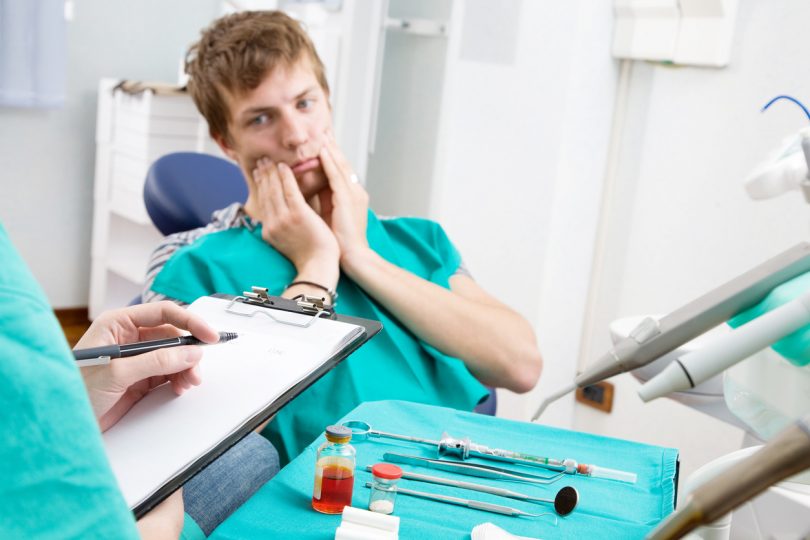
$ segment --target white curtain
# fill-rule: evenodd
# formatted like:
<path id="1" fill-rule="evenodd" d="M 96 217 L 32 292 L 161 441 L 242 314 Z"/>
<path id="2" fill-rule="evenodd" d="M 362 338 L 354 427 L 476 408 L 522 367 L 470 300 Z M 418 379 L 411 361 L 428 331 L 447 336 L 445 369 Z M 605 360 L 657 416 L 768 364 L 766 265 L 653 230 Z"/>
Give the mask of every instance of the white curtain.
<path id="1" fill-rule="evenodd" d="M 0 106 L 21 107 L 58 107 L 64 103 L 67 53 L 66 24 L 64 13 L 64 0 L 0 0 Z"/>

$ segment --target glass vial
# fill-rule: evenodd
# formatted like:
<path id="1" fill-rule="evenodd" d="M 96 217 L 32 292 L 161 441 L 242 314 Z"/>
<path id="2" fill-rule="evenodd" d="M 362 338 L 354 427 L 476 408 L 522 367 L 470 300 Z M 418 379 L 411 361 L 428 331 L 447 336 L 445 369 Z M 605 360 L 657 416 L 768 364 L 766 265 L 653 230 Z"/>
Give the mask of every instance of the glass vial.
<path id="1" fill-rule="evenodd" d="M 402 475 L 402 469 L 396 465 L 385 463 L 378 463 L 372 467 L 373 479 L 369 503 L 369 510 L 383 514 L 391 514 L 394 509 L 394 505 L 396 494 L 396 483 Z"/>
<path id="2" fill-rule="evenodd" d="M 312 503 L 313 508 L 320 512 L 328 514 L 337 514 L 342 513 L 344 506 L 351 506 L 356 461 L 355 450 L 349 443 L 352 434 L 350 429 L 343 426 L 335 425 L 326 427 L 325 435 L 327 440 L 317 450 L 315 470 L 315 479 Z"/>

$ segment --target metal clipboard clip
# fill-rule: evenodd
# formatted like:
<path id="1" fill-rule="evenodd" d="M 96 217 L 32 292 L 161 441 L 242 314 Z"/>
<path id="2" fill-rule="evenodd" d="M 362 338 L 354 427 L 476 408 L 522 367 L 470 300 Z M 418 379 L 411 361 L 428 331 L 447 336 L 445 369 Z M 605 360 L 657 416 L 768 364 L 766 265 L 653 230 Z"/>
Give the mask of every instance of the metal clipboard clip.
<path id="1" fill-rule="evenodd" d="M 332 305 L 326 303 L 324 298 L 303 295 L 299 295 L 291 299 L 270 296 L 266 287 L 251 286 L 251 291 L 244 291 L 243 295 L 233 298 L 225 309 L 228 313 L 241 316 L 252 317 L 257 314 L 265 315 L 275 322 L 303 328 L 309 327 L 317 318 L 332 318 L 334 314 L 334 309 Z M 298 322 L 277 317 L 272 314 L 274 310 L 286 311 L 310 316 L 306 322 Z"/>

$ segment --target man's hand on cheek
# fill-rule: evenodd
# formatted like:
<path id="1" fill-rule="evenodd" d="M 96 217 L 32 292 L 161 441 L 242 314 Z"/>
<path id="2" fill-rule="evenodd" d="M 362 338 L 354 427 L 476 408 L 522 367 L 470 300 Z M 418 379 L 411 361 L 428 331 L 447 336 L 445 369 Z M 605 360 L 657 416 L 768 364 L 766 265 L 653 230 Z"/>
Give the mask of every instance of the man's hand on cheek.
<path id="1" fill-rule="evenodd" d="M 265 158 L 258 161 L 252 177 L 257 191 L 258 216 L 262 224 L 262 238 L 290 260 L 300 274 L 306 272 L 316 272 L 322 280 L 336 283 L 339 271 L 338 264 L 340 253 L 336 238 L 326 223 L 305 200 L 291 169 L 284 163 L 277 164 Z"/>
<path id="2" fill-rule="evenodd" d="M 320 153 L 321 165 L 328 179 L 330 188 L 332 192 L 331 203 L 332 207 L 331 214 L 330 226 L 340 246 L 342 264 L 346 258 L 360 255 L 369 250 L 366 236 L 368 207 L 368 195 L 345 157 L 338 147 L 333 137 L 328 137 L 326 143 Z"/>

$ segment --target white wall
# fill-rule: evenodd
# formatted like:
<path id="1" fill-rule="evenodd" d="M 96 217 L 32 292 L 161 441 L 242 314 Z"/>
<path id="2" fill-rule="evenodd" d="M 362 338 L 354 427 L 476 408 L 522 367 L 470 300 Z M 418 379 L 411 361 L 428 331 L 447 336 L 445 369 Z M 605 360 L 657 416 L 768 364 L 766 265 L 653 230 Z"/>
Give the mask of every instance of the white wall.
<path id="1" fill-rule="evenodd" d="M 451 55 L 449 79 L 443 102 L 443 149 L 433 193 L 433 211 L 458 246 L 476 280 L 490 292 L 522 313 L 535 327 L 546 365 L 540 386 L 531 395 L 519 397 L 506 391 L 499 392 L 499 415 L 527 420 L 541 396 L 573 380 L 580 342 L 616 82 L 616 63 L 609 55 L 612 22 L 609 2 L 583 0 L 576 2 L 517 2 L 516 27 L 502 31 L 515 33 L 513 61 L 476 60 L 462 41 Z M 479 27 L 499 27 L 509 21 L 498 21 L 499 14 L 487 8 L 487 2 L 457 2 L 464 7 L 464 25 L 476 24 L 475 18 L 488 17 Z M 547 423 L 571 426 L 573 402 L 567 398 L 543 419 Z"/>
<path id="2" fill-rule="evenodd" d="M 82 0 L 75 3 L 75 20 L 68 25 L 68 84 L 66 106 L 55 110 L 0 108 L 0 219 L 55 307 L 87 306 L 88 299 L 96 98 L 97 80 L 103 76 L 172 82 L 176 80 L 179 60 L 188 44 L 195 40 L 200 29 L 218 14 L 220 1 L 216 0 L 144 0 L 135 2 L 119 0 Z"/>
<path id="3" fill-rule="evenodd" d="M 802 113 L 792 105 L 779 104 L 762 115 L 758 109 L 775 95 L 786 93 L 810 103 L 810 72 L 807 68 L 806 20 L 810 20 L 810 4 L 803 0 L 758 1 L 740 0 L 731 65 L 722 70 L 678 67 L 634 63 L 631 79 L 629 106 L 619 165 L 618 187 L 606 247 L 604 289 L 599 291 L 593 332 L 586 340 L 585 358 L 595 359 L 609 348 L 607 326 L 611 320 L 627 315 L 668 312 L 807 237 L 810 210 L 797 193 L 761 203 L 747 199 L 741 180 L 787 135 L 808 124 Z M 668 400 L 660 400 L 644 406 L 635 393 L 638 384 L 628 376 L 617 378 L 617 400 L 610 416 L 578 405 L 575 428 L 680 448 L 684 478 L 707 460 L 740 447 L 741 431 Z"/>

